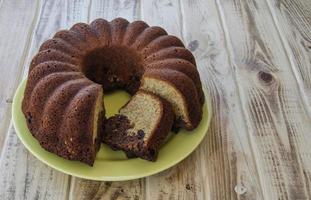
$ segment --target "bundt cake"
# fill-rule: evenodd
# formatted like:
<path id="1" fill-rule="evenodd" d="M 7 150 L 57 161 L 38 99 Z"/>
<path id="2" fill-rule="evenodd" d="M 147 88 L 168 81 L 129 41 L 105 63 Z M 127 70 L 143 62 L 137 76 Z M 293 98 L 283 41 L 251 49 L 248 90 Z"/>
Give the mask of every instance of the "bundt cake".
<path id="1" fill-rule="evenodd" d="M 108 22 L 103 19 L 97 19 L 90 24 L 79 23 L 74 25 L 68 30 L 62 30 L 58 32 L 50 39 L 43 43 L 31 62 L 22 107 L 30 131 L 45 149 L 67 159 L 78 160 L 92 165 L 103 133 L 101 124 L 104 120 L 103 93 L 119 88 L 123 89 L 133 95 L 140 89 L 150 92 L 161 97 L 171 104 L 175 115 L 174 127 L 182 127 L 188 130 L 194 129 L 200 122 L 202 115 L 202 106 L 204 102 L 204 96 L 194 57 L 178 38 L 167 34 L 165 30 L 159 27 L 149 27 L 144 21 L 137 21 L 130 23 L 121 17 Z"/>
<path id="2" fill-rule="evenodd" d="M 121 108 L 118 114 L 108 119 L 104 126 L 104 132 L 103 141 L 115 150 L 122 150 L 126 153 L 128 157 L 138 157 L 152 161 L 156 159 L 160 145 L 161 145 L 167 136 L 173 124 L 174 118 L 174 114 L 171 105 L 167 101 L 160 97 L 149 92 L 139 90 L 123 108 Z"/>

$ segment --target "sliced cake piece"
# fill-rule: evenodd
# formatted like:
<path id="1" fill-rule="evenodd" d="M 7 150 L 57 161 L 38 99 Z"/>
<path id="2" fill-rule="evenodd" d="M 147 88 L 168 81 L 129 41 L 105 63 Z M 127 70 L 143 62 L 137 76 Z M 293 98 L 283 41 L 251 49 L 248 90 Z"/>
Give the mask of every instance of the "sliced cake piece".
<path id="1" fill-rule="evenodd" d="M 154 161 L 156 160 L 159 148 L 167 136 L 173 124 L 174 116 L 171 105 L 165 100 L 147 91 L 139 90 L 125 106 L 121 108 L 118 114 L 108 119 L 104 126 L 103 139 L 105 143 L 115 150 L 122 150 L 126 153 L 128 157 L 139 157 L 147 160 Z"/>
<path id="2" fill-rule="evenodd" d="M 141 82 L 140 89 L 151 92 L 161 97 L 169 102 L 172 106 L 176 117 L 176 121 L 174 125 L 176 129 L 181 127 L 188 130 L 192 130 L 197 127 L 202 117 L 202 109 L 196 88 L 192 80 L 187 76 L 185 74 L 175 70 L 169 69 L 157 69 L 149 68 L 145 72 Z"/>

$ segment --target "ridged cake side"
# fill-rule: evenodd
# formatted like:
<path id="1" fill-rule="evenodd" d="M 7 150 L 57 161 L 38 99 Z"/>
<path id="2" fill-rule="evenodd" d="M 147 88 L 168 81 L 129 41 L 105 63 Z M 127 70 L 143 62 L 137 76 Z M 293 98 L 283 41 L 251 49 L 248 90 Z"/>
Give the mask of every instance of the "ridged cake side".
<path id="1" fill-rule="evenodd" d="M 56 72 L 41 78 L 36 85 L 31 93 L 29 106 L 25 106 L 24 113 L 26 117 L 29 129 L 33 135 L 45 149 L 67 159 L 78 160 L 86 163 L 92 165 L 101 140 L 101 127 L 93 127 L 93 121 L 96 117 L 99 119 L 99 126 L 103 118 L 104 112 L 101 104 L 101 113 L 95 113 L 95 108 L 99 96 L 102 103 L 102 89 L 100 85 L 95 84 L 86 78 L 79 72 Z M 92 140 L 95 128 L 99 132 L 95 142 Z"/>

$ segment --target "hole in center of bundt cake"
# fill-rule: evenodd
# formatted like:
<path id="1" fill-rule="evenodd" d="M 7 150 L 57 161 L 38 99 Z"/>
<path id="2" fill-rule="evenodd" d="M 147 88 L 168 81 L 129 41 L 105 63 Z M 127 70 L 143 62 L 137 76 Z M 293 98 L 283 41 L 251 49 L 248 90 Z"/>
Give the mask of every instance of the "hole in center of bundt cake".
<path id="1" fill-rule="evenodd" d="M 83 61 L 83 65 L 82 69 L 86 76 L 93 81 L 102 85 L 103 85 L 104 91 L 109 91 L 120 88 L 125 90 L 131 94 L 134 94 L 137 90 L 140 84 L 140 80 L 143 73 L 142 60 L 136 52 L 132 50 L 127 47 L 119 46 L 112 47 L 106 47 L 94 50 L 86 55 Z"/>

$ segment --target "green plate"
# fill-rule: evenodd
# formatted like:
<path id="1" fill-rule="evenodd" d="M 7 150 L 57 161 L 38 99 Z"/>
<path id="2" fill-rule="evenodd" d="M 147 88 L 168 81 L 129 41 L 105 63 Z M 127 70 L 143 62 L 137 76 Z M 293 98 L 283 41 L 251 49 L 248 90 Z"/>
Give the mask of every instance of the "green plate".
<path id="1" fill-rule="evenodd" d="M 210 100 L 206 95 L 206 101 L 203 108 L 203 118 L 199 126 L 194 130 L 190 132 L 181 129 L 177 135 L 172 133 L 160 150 L 157 161 L 153 162 L 146 161 L 138 158 L 131 159 L 127 159 L 124 153 L 120 151 L 114 151 L 104 144 L 102 144 L 100 150 L 97 155 L 93 168 L 87 165 L 77 161 L 70 161 L 62 158 L 43 149 L 28 130 L 25 118 L 21 110 L 21 105 L 24 93 L 26 83 L 25 79 L 19 86 L 14 97 L 12 111 L 13 121 L 17 134 L 22 142 L 31 153 L 40 160 L 51 167 L 68 174 L 86 179 L 106 181 L 117 181 L 135 179 L 144 177 L 155 174 L 171 167 L 187 157 L 199 144 L 203 139 L 207 132 L 211 117 L 211 113 Z M 105 95 L 105 104 L 107 115 L 110 116 L 117 112 L 119 108 L 127 102 L 130 96 L 125 92 L 118 91 Z"/>

